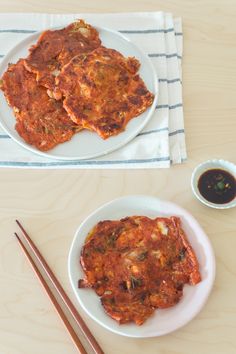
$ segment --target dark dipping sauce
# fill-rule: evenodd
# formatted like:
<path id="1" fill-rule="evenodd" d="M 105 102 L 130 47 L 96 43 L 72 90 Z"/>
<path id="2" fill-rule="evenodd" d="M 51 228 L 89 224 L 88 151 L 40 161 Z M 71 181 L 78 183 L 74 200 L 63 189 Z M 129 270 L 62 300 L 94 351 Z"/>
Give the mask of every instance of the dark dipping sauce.
<path id="1" fill-rule="evenodd" d="M 227 203 L 231 201 L 235 198 L 236 194 L 236 181 L 233 175 L 226 171 L 222 169 L 210 169 L 203 173 L 200 177 L 198 183 L 198 188 L 201 194 L 207 201 L 218 204 L 223 204 Z"/>

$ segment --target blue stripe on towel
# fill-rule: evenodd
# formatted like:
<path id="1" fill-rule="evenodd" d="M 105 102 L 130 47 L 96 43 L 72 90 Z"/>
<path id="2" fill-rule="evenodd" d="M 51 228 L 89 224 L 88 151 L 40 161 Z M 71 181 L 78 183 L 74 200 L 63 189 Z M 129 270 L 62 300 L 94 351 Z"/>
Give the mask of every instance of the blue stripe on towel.
<path id="1" fill-rule="evenodd" d="M 169 136 L 178 135 L 176 134 L 184 133 L 184 129 L 179 129 L 177 130 L 176 130 L 172 132 L 169 133 Z"/>
<path id="2" fill-rule="evenodd" d="M 8 161 L 0 161 L 0 166 L 25 167 L 52 167 L 62 166 L 95 165 L 109 165 L 122 164 L 143 163 L 148 163 L 166 161 L 170 161 L 170 157 L 169 156 L 167 157 L 152 158 L 146 159 L 131 159 L 129 160 L 103 161 L 79 160 L 75 161 L 68 161 L 46 162 L 28 162 L 12 161 L 14 162 Z"/>
<path id="3" fill-rule="evenodd" d="M 155 129 L 139 133 L 138 136 L 148 135 L 149 134 L 158 133 L 163 131 L 167 131 L 169 130 L 168 127 L 163 127 L 165 128 Z"/>
<path id="4" fill-rule="evenodd" d="M 38 31 L 33 30 L 16 29 L 0 29 L 0 33 L 23 33 L 21 34 L 26 33 L 34 33 Z"/>
<path id="5" fill-rule="evenodd" d="M 167 127 L 163 127 L 165 128 L 155 129 L 139 133 L 137 136 L 141 136 L 146 135 L 157 133 L 165 131 L 169 131 L 169 128 Z M 184 129 L 179 129 L 175 131 L 169 133 L 169 136 L 172 136 L 180 133 L 184 133 Z M 0 137 L 0 139 L 10 139 L 10 136 L 5 134 L 1 134 Z"/>
<path id="6" fill-rule="evenodd" d="M 166 57 L 167 59 L 171 58 L 176 57 L 180 59 L 182 59 L 182 56 L 181 56 L 176 53 L 167 54 L 165 53 L 149 53 L 148 56 L 152 58 L 159 57 Z"/>
<path id="7" fill-rule="evenodd" d="M 148 55 L 148 56 L 153 58 L 154 57 L 164 57 L 169 58 L 176 57 L 180 59 L 182 59 L 182 56 L 180 56 L 176 53 L 171 54 L 159 53 L 161 54 L 155 53 L 151 53 L 149 54 Z M 0 58 L 3 58 L 5 55 L 4 54 L 0 54 Z"/>
<path id="8" fill-rule="evenodd" d="M 139 133 L 138 136 L 140 136 L 152 134 L 158 133 L 164 131 L 169 131 L 169 128 L 167 127 L 159 129 L 155 129 Z M 184 133 L 184 129 L 178 129 L 172 132 L 169 132 L 168 136 L 172 136 L 182 133 Z"/>
<path id="9" fill-rule="evenodd" d="M 184 106 L 183 105 L 182 103 L 177 103 L 179 104 L 171 105 L 166 104 L 162 105 L 157 105 L 156 108 L 157 109 L 169 108 L 170 110 L 173 109 L 180 107 Z"/>
<path id="10" fill-rule="evenodd" d="M 182 83 L 181 79 L 179 78 L 171 79 L 159 78 L 158 81 L 161 82 L 167 82 L 168 84 L 178 82 Z"/>
<path id="11" fill-rule="evenodd" d="M 166 33 L 173 32 L 174 30 L 174 28 L 171 28 L 167 29 L 155 29 L 139 30 L 119 30 L 120 33 L 131 34 L 144 34 L 161 33 Z"/>
<path id="12" fill-rule="evenodd" d="M 169 109 L 171 110 L 176 108 L 183 107 L 183 104 L 181 103 L 177 103 L 179 104 L 171 105 L 173 106 L 169 105 Z"/>
<path id="13" fill-rule="evenodd" d="M 137 34 L 142 33 L 140 34 L 151 33 L 166 33 L 173 32 L 174 30 L 174 28 L 170 28 L 164 29 L 158 29 L 140 30 L 121 30 L 118 32 L 122 33 Z M 0 33 L 33 33 L 38 32 L 34 30 L 18 29 L 10 28 L 12 29 L 0 29 Z M 175 32 L 175 35 L 177 36 L 181 36 L 184 34 L 181 32 Z"/>
<path id="14" fill-rule="evenodd" d="M 170 28 L 168 29 L 158 29 L 140 30 L 122 30 L 118 31 L 121 33 L 134 34 L 140 34 L 159 33 L 166 33 L 173 32 L 174 30 L 174 28 Z M 33 33 L 38 32 L 35 30 L 17 29 L 0 29 L 0 33 Z M 184 34 L 181 32 L 175 32 L 175 35 L 177 36 L 181 36 Z"/>

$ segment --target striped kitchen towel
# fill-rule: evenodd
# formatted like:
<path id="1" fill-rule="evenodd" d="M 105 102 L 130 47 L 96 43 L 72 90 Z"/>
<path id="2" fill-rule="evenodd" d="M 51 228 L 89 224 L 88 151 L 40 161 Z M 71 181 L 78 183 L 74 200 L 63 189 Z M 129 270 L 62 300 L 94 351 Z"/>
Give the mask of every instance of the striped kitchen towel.
<path id="1" fill-rule="evenodd" d="M 109 28 L 120 32 L 126 36 L 149 56 L 155 68 L 159 83 L 159 92 L 158 103 L 152 117 L 143 130 L 130 142 L 116 151 L 95 159 L 70 161 L 53 160 L 33 153 L 23 148 L 10 138 L 4 131 L 0 128 L 0 167 L 50 168 L 155 168 L 168 167 L 172 164 L 182 163 L 186 158 L 182 94 L 182 59 L 183 37 L 181 19 L 174 19 L 171 13 L 155 12 L 147 12 L 143 13 L 117 13 L 95 14 L 28 14 L 10 13 L 0 14 L 0 61 L 4 55 L 20 41 L 36 31 L 44 30 L 50 27 L 63 26 L 71 22 L 75 19 L 82 18 L 93 25 Z"/>

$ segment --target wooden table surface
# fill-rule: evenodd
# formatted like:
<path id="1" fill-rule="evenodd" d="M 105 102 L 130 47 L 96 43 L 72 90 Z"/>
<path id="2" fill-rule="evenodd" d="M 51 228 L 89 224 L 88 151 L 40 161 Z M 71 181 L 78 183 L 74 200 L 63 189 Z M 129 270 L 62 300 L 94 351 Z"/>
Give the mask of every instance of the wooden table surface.
<path id="1" fill-rule="evenodd" d="M 200 162 L 213 157 L 228 159 L 236 164 L 236 88 L 236 0 L 201 0 L 197 1 L 181 0 L 122 0 L 118 1 L 70 0 L 53 1 L 45 0 L 0 0 L 0 12 L 44 12 L 55 13 L 149 11 L 170 11 L 176 16 L 181 16 L 183 21 L 184 43 L 183 76 L 185 124 L 188 159 L 186 163 L 163 170 L 36 170 L 0 169 L 0 218 L 1 222 L 0 259 L 0 354 L 73 354 L 77 352 L 68 334 L 26 260 L 13 236 L 16 226 L 14 222 L 16 216 L 24 223 L 73 301 L 76 301 L 69 282 L 67 270 L 67 261 L 68 253 L 76 228 L 89 213 L 105 202 L 117 197 L 129 194 L 148 194 L 172 201 L 187 209 L 198 220 L 211 240 L 215 253 L 217 265 L 217 273 L 213 290 L 204 308 L 194 320 L 180 330 L 162 337 L 147 339 L 136 339 L 121 337 L 105 330 L 93 321 L 80 309 L 81 313 L 104 350 L 106 354 L 190 354 L 232 354 L 236 352 L 236 210 L 217 211 L 203 206 L 193 196 L 190 186 L 190 178 L 193 168 Z"/>

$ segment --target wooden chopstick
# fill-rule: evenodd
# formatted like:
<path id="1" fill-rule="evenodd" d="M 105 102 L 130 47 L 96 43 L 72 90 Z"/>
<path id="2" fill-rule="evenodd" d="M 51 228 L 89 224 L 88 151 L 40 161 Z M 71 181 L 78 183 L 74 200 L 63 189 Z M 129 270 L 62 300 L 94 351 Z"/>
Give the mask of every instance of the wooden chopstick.
<path id="1" fill-rule="evenodd" d="M 94 337 L 82 318 L 77 311 L 75 307 L 62 287 L 60 283 L 54 274 L 38 249 L 20 222 L 17 219 L 16 222 L 22 231 L 25 240 L 41 266 L 45 272 L 52 283 L 57 292 L 64 303 L 73 317 L 81 331 L 93 349 L 96 354 L 104 354 L 104 353 L 100 346 Z"/>
<path id="2" fill-rule="evenodd" d="M 46 282 L 40 272 L 30 254 L 24 245 L 17 233 L 15 233 L 15 237 L 16 236 L 19 243 L 27 257 L 35 272 L 43 286 L 45 290 L 56 309 L 59 315 L 64 323 L 74 342 L 74 343 L 81 354 L 87 354 L 87 352 L 84 348 L 77 335 L 67 318 L 56 299 Z"/>

